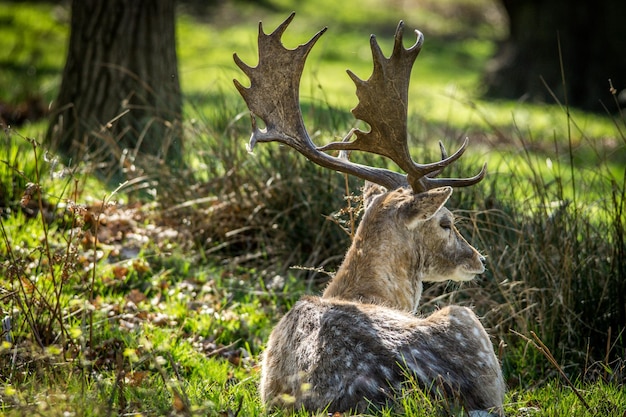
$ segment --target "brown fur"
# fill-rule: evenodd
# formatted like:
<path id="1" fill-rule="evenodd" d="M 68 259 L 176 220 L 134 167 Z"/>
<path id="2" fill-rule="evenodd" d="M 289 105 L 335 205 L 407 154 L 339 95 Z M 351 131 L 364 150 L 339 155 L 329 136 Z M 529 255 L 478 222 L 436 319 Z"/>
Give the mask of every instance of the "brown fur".
<path id="1" fill-rule="evenodd" d="M 365 190 L 366 211 L 352 244 L 341 267 L 321 297 L 304 297 L 281 320 L 271 334 L 263 359 L 260 389 L 263 401 L 272 406 L 297 409 L 339 411 L 353 410 L 361 413 L 372 404 L 379 405 L 392 400 L 410 378 L 434 395 L 458 398 L 467 410 L 488 410 L 501 415 L 505 389 L 499 364 L 488 336 L 473 312 L 467 308 L 455 306 L 447 307 L 426 318 L 419 318 L 409 313 L 417 309 L 424 281 L 467 280 L 484 271 L 481 255 L 463 239 L 454 226 L 451 213 L 443 207 L 453 191 L 449 186 L 418 194 L 403 188 L 383 193 L 377 187 Z"/>

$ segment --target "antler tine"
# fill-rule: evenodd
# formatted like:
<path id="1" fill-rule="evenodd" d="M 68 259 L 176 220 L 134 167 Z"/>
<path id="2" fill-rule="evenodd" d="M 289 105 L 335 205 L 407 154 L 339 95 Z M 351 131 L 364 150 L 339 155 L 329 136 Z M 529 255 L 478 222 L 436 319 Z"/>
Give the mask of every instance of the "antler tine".
<path id="1" fill-rule="evenodd" d="M 487 168 L 487 163 L 484 163 L 479 173 L 472 177 L 466 178 L 435 178 L 427 176 L 421 178 L 420 183 L 423 190 L 427 190 L 439 187 L 447 186 L 456 187 L 454 188 L 470 186 L 475 184 L 481 181 L 485 177 Z"/>
<path id="2" fill-rule="evenodd" d="M 485 163 L 478 174 L 469 178 L 434 178 L 442 172 L 443 168 L 432 172 L 422 178 L 417 186 L 424 190 L 445 186 L 462 187 L 473 185 L 481 181 L 484 177 L 486 173 L 487 164 Z M 441 161 L 452 159 L 453 156 L 449 157 L 444 145 L 440 140 L 439 144 L 441 155 Z M 462 146 L 455 154 L 459 154 L 455 160 L 461 156 L 470 140 L 466 138 Z"/>
<path id="3" fill-rule="evenodd" d="M 441 160 L 446 160 L 444 159 L 448 158 L 448 154 L 442 141 L 438 141 L 439 146 L 441 155 Z M 434 171 L 428 174 L 427 177 L 433 178 L 439 175 L 443 170 L 443 168 L 436 171 Z"/>
<path id="4" fill-rule="evenodd" d="M 308 42 L 293 49 L 285 48 L 280 38 L 295 15 L 293 12 L 275 31 L 268 35 L 263 32 L 262 24 L 259 24 L 258 46 L 259 50 L 259 64 L 255 67 L 251 67 L 246 64 L 234 53 L 234 61 L 250 80 L 250 87 L 244 87 L 239 81 L 234 80 L 235 85 L 247 104 L 252 116 L 252 133 L 247 149 L 252 150 L 256 143 L 276 141 L 292 147 L 313 162 L 321 166 L 354 175 L 358 177 L 384 186 L 391 189 L 407 184 L 406 175 L 380 168 L 376 168 L 353 163 L 343 158 L 334 157 L 319 150 L 313 143 L 304 125 L 299 102 L 299 85 L 305 62 L 309 52 L 326 29 L 322 29 Z M 262 129 L 258 128 L 256 122 L 257 116 L 265 122 L 266 127 Z"/>

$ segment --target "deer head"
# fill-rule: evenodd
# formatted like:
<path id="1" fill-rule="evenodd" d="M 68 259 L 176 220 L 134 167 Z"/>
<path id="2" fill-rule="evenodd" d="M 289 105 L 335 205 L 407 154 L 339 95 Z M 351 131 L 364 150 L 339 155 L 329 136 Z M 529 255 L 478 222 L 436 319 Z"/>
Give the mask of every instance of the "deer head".
<path id="1" fill-rule="evenodd" d="M 450 281 L 467 281 L 484 271 L 483 256 L 464 239 L 454 225 L 454 216 L 444 205 L 452 193 L 452 187 L 441 187 L 416 194 L 409 189 L 401 187 L 388 192 L 376 186 L 367 185 L 364 193 L 365 213 L 343 262 L 324 292 L 324 296 L 384 305 L 407 311 L 416 311 L 421 297 L 423 282 Z"/>
<path id="2" fill-rule="evenodd" d="M 414 162 L 409 153 L 407 128 L 408 90 L 411 70 L 423 44 L 423 35 L 416 30 L 416 43 L 408 49 L 403 46 L 403 22 L 399 23 L 395 35 L 393 51 L 389 59 L 384 56 L 374 36 L 370 38 L 374 66 L 372 75 L 365 82 L 348 70 L 348 74 L 355 84 L 359 103 L 352 111 L 355 117 L 367 123 L 371 130 L 352 129 L 342 141 L 315 146 L 304 125 L 299 102 L 299 84 L 308 53 L 326 29 L 321 30 L 308 42 L 292 50 L 284 47 L 280 39 L 295 15 L 291 14 L 275 31 L 268 35 L 259 23 L 259 64 L 251 68 L 234 55 L 235 62 L 250 79 L 250 87 L 245 87 L 235 79 L 235 85 L 247 104 L 252 116 L 252 133 L 248 146 L 251 151 L 258 142 L 278 142 L 290 146 L 318 165 L 358 177 L 390 190 L 373 199 L 374 193 L 366 191 L 366 201 L 371 201 L 344 262 L 323 296 L 380 303 L 403 309 L 415 310 L 421 294 L 422 281 L 466 280 L 484 271 L 479 253 L 464 240 L 455 228 L 452 214 L 443 206 L 452 193 L 452 187 L 472 186 L 484 178 L 486 165 L 472 178 L 436 178 L 443 169 L 462 157 L 468 143 L 467 139 L 455 153 L 449 156 L 440 142 L 441 160 L 423 164 Z M 393 160 L 405 173 L 353 163 L 346 158 L 348 151 L 359 151 L 377 154 Z M 257 127 L 257 116 L 265 122 L 265 128 Z M 330 151 L 340 151 L 338 156 L 329 155 Z"/>

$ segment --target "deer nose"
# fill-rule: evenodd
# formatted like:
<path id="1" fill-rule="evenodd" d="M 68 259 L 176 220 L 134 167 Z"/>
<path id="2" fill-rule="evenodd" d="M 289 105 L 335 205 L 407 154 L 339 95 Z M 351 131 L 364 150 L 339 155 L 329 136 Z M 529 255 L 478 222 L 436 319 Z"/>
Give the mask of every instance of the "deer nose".
<path id="1" fill-rule="evenodd" d="M 483 266 L 486 266 L 486 257 L 481 255 L 480 254 L 479 258 Z"/>

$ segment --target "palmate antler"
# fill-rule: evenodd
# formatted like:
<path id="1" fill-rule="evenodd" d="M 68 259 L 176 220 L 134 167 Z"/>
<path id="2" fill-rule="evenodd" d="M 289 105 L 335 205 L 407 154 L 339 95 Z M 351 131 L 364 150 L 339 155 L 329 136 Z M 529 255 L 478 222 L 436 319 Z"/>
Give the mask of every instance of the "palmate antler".
<path id="1" fill-rule="evenodd" d="M 248 66 L 235 54 L 234 59 L 239 68 L 250 78 L 251 86 L 245 87 L 235 79 L 234 84 L 251 110 L 253 132 L 248 146 L 250 150 L 259 142 L 277 141 L 293 148 L 318 165 L 356 176 L 391 189 L 410 185 L 415 193 L 446 185 L 457 187 L 473 185 L 483 179 L 486 171 L 486 164 L 476 176 L 462 179 L 434 178 L 446 167 L 461 157 L 468 143 L 467 138 L 456 153 L 448 157 L 444 147 L 440 144 L 443 159 L 434 163 L 418 164 L 411 159 L 407 142 L 408 90 L 411 70 L 423 43 L 423 35 L 416 30 L 417 42 L 407 50 L 402 43 L 403 22 L 399 23 L 396 31 L 393 51 L 390 58 L 385 58 L 374 36 L 370 38 L 374 67 L 371 77 L 365 82 L 348 70 L 349 75 L 355 83 L 359 103 L 352 111 L 355 117 L 369 124 L 371 130 L 367 132 L 357 129 L 351 130 L 344 141 L 330 143 L 319 148 L 313 143 L 304 125 L 299 102 L 299 86 L 306 58 L 316 42 L 327 29 L 322 29 L 308 42 L 292 50 L 285 48 L 281 41 L 282 35 L 294 17 L 293 12 L 272 34 L 265 34 L 261 22 L 259 26 L 259 62 L 256 68 Z M 382 155 L 394 161 L 406 174 L 359 164 L 325 153 L 332 150 L 349 151 L 357 150 Z M 262 129 L 256 126 L 256 116 L 265 122 L 266 127 Z M 353 135 L 357 136 L 355 140 L 348 141 Z"/>

